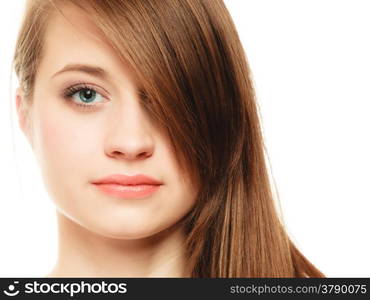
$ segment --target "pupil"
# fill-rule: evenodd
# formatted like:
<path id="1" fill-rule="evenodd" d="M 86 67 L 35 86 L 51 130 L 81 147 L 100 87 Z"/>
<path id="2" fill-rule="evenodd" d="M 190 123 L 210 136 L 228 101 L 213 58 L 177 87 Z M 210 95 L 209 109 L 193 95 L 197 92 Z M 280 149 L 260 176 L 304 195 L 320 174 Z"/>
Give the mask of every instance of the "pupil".
<path id="1" fill-rule="evenodd" d="M 94 91 L 87 89 L 83 91 L 82 92 L 82 98 L 85 98 L 82 100 L 91 100 L 91 98 L 93 98 L 95 93 Z"/>

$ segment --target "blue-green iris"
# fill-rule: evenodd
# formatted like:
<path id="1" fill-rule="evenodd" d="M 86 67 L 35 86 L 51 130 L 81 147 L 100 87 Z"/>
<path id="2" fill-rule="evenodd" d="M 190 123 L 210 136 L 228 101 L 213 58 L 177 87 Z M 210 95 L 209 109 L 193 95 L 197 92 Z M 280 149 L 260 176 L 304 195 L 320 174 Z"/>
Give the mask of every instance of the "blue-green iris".
<path id="1" fill-rule="evenodd" d="M 88 102 L 88 103 L 94 100 L 96 96 L 96 92 L 94 90 L 88 89 L 84 89 L 86 90 L 81 90 L 79 93 L 79 98 L 84 102 Z"/>

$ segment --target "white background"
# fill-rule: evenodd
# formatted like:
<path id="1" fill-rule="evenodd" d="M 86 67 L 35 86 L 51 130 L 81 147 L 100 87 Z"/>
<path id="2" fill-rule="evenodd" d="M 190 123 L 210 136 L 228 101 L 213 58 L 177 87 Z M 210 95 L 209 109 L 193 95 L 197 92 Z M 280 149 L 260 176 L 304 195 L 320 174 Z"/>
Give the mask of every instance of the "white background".
<path id="1" fill-rule="evenodd" d="M 350 0 L 300 0 L 225 0 L 239 32 L 251 67 L 261 113 L 266 146 L 286 225 L 290 236 L 307 258 L 329 277 L 370 277 L 370 240 L 369 236 L 370 220 L 369 160 L 370 98 L 369 80 L 370 74 L 369 11 L 370 1 Z M 10 65 L 24 4 L 24 0 L 0 1 L 0 167 L 1 196 L 0 203 L 0 277 L 43 276 L 51 269 L 57 254 L 57 233 L 54 207 L 44 188 L 39 169 L 31 149 L 18 127 L 15 111 L 14 90 L 17 84 L 15 74 L 10 81 L 11 69 Z M 12 132 L 14 132 L 14 149 Z"/>

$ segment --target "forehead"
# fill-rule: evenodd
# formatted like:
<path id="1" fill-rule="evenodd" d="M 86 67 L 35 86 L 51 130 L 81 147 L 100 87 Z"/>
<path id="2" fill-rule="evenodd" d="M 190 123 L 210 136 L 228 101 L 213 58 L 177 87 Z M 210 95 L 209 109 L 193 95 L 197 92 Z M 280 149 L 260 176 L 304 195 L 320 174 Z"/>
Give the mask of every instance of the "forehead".
<path id="1" fill-rule="evenodd" d="M 47 75 L 51 75 L 68 64 L 79 64 L 94 65 L 103 68 L 118 81 L 122 83 L 122 78 L 129 79 L 132 83 L 137 81 L 132 71 L 127 64 L 119 58 L 117 54 L 109 44 L 107 40 L 97 27 L 81 9 L 73 5 L 65 5 L 61 8 L 61 12 L 57 10 L 51 15 L 46 28 L 43 49 L 44 53 L 42 62 L 40 63 L 40 67 Z"/>

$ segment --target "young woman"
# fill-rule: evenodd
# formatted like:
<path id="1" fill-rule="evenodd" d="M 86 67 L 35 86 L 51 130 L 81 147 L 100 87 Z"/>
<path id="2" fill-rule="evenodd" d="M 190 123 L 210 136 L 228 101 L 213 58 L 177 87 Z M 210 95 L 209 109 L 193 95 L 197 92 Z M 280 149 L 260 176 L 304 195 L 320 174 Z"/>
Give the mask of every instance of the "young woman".
<path id="1" fill-rule="evenodd" d="M 47 277 L 325 277 L 301 253 L 288 237 L 275 202 L 265 160 L 263 139 L 251 76 L 245 53 L 232 20 L 222 0 L 144 0 L 32 0 L 27 2 L 26 12 L 18 37 L 14 59 L 14 67 L 20 83 L 16 96 L 19 125 L 29 141 L 40 166 L 47 191 L 56 205 L 59 233 L 58 261 Z"/>

